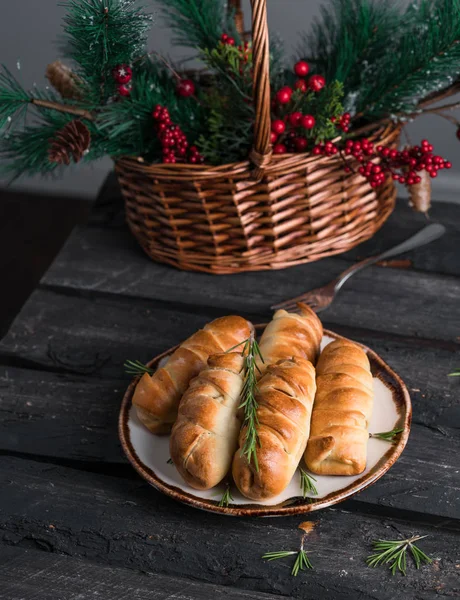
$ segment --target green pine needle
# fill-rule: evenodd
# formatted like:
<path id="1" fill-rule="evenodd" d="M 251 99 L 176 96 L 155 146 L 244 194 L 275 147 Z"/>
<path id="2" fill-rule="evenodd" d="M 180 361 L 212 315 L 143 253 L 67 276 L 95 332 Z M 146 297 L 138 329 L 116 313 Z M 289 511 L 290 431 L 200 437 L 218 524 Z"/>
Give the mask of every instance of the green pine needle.
<path id="1" fill-rule="evenodd" d="M 302 548 L 298 551 L 285 551 L 269 552 L 263 555 L 262 559 L 270 561 L 286 558 L 286 557 L 296 555 L 296 559 L 292 568 L 291 573 L 293 576 L 297 576 L 299 572 L 308 569 L 314 569 L 309 559 L 306 551 Z"/>
<path id="2" fill-rule="evenodd" d="M 150 368 L 146 365 L 138 360 L 126 360 L 124 364 L 125 373 L 135 376 L 142 375 L 146 373 L 153 375 L 155 371 Z"/>
<path id="3" fill-rule="evenodd" d="M 303 499 L 310 495 L 318 495 L 317 489 L 313 482 L 317 481 L 313 476 L 307 473 L 304 469 L 300 468 L 300 483 Z"/>
<path id="4" fill-rule="evenodd" d="M 422 550 L 415 545 L 415 542 L 428 536 L 414 536 L 410 538 L 401 540 L 378 540 L 373 542 L 373 548 L 375 552 L 366 559 L 368 566 L 375 567 L 382 565 L 388 565 L 393 576 L 398 571 L 406 576 L 407 564 L 407 549 L 411 552 L 416 568 L 419 569 L 422 563 L 431 563 L 432 559 L 427 556 Z"/>
<path id="5" fill-rule="evenodd" d="M 233 497 L 231 493 L 230 486 L 227 482 L 226 488 L 218 504 L 219 507 L 228 507 L 231 502 L 233 502 Z"/>
<path id="6" fill-rule="evenodd" d="M 447 375 L 450 377 L 460 377 L 460 370 L 458 370 L 453 372 Z"/>
<path id="7" fill-rule="evenodd" d="M 396 437 L 405 430 L 402 428 L 397 428 L 390 431 L 375 433 L 369 433 L 369 437 L 374 438 L 380 439 L 381 440 L 390 442 L 394 442 Z"/>
<path id="8" fill-rule="evenodd" d="M 243 427 L 246 431 L 243 446 L 240 453 L 247 458 L 248 464 L 253 463 L 257 473 L 259 468 L 257 457 L 257 449 L 260 445 L 260 440 L 258 432 L 258 427 L 259 423 L 257 413 L 258 403 L 256 399 L 256 394 L 258 390 L 257 383 L 257 372 L 261 372 L 256 363 L 257 358 L 264 362 L 259 346 L 254 337 L 246 341 L 242 354 L 244 355 L 244 382 L 241 394 L 241 403 L 239 407 L 244 409 L 244 414 Z"/>

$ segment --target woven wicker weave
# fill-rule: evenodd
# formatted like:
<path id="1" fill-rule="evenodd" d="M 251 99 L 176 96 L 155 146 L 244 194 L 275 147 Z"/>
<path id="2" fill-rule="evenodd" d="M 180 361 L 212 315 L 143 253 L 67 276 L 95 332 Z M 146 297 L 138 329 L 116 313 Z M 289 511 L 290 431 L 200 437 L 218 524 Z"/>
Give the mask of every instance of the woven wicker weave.
<path id="1" fill-rule="evenodd" d="M 394 207 L 396 192 L 390 176 L 376 191 L 357 173 L 345 173 L 342 160 L 337 157 L 313 156 L 309 154 L 289 154 L 272 156 L 270 141 L 270 91 L 268 71 L 268 32 L 265 0 L 252 0 L 253 17 L 252 23 L 254 69 L 254 98 L 256 113 L 254 132 L 254 146 L 248 161 L 214 167 L 184 164 L 145 164 L 142 159 L 124 158 L 116 162 L 116 169 L 125 200 L 127 221 L 132 231 L 145 251 L 152 259 L 184 269 L 222 274 L 282 268 L 315 260 L 345 251 L 371 237 L 389 216 Z M 397 147 L 399 140 L 399 128 L 390 126 L 376 130 L 370 138 L 381 144 Z"/>

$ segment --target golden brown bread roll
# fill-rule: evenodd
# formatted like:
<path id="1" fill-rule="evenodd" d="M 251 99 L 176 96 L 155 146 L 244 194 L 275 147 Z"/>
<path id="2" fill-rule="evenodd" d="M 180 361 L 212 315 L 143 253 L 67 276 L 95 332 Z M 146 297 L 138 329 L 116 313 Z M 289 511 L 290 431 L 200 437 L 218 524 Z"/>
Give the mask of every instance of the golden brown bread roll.
<path id="1" fill-rule="evenodd" d="M 373 380 L 367 355 L 362 348 L 346 340 L 336 340 L 328 345 L 322 352 L 317 365 L 317 389 L 311 423 L 311 431 L 305 454 L 305 462 L 309 470 L 319 475 L 354 475 L 362 473 L 366 466 L 369 421 L 371 416 L 373 403 Z"/>
<path id="2" fill-rule="evenodd" d="M 268 499 L 279 494 L 286 488 L 295 472 L 306 446 L 310 427 L 310 420 L 316 386 L 315 381 L 315 370 L 311 362 L 303 358 L 281 360 L 277 364 L 269 366 L 259 382 L 256 397 L 258 404 L 257 415 L 259 423 L 258 430 L 260 445 L 256 451 L 259 469 L 255 468 L 252 460 L 250 465 L 241 451 L 244 445 L 246 429 L 242 429 L 239 441 L 240 448 L 235 453 L 232 470 L 235 483 L 243 495 L 254 500 Z"/>
<path id="3" fill-rule="evenodd" d="M 320 344 L 323 334 L 322 324 L 311 308 L 299 302 L 300 314 L 290 313 L 282 309 L 275 312 L 271 322 L 265 328 L 259 344 L 264 361 L 257 359 L 257 367 L 263 374 L 268 365 L 276 363 L 282 359 L 297 357 L 304 358 L 315 364 L 319 354 Z"/>
<path id="4" fill-rule="evenodd" d="M 210 355 L 223 352 L 242 342 L 250 336 L 253 330 L 253 326 L 240 316 L 225 316 L 212 321 L 181 344 L 169 358 L 164 366 L 160 368 L 151 376 L 147 373 L 142 376 L 136 387 L 133 398 L 133 403 L 136 407 L 139 418 L 150 431 L 157 434 L 164 434 L 169 432 L 176 418 L 179 402 L 191 379 L 197 375 L 206 364 Z"/>
<path id="5" fill-rule="evenodd" d="M 213 355 L 208 360 L 208 366 L 202 370 L 198 376 L 192 380 L 180 403 L 177 419 L 173 427 L 170 442 L 170 451 L 171 457 L 180 474 L 188 484 L 197 489 L 209 489 L 218 484 L 227 474 L 231 466 L 233 456 L 236 449 L 243 415 L 239 406 L 244 374 L 243 369 L 244 358 L 241 353 L 233 353 Z"/>

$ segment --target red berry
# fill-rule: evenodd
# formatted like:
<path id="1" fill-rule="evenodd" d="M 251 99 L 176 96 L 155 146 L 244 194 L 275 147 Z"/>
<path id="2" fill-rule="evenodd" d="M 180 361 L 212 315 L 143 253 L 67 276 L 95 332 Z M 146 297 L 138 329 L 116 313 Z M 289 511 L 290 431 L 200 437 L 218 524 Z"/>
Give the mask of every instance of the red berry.
<path id="1" fill-rule="evenodd" d="M 285 145 L 281 143 L 277 143 L 273 148 L 273 153 L 276 154 L 282 154 L 286 153 L 287 149 Z"/>
<path id="2" fill-rule="evenodd" d="M 280 134 L 281 134 L 285 131 L 286 127 L 285 123 L 282 119 L 277 119 L 272 122 L 271 127 L 272 132 L 274 132 L 279 135 Z"/>
<path id="3" fill-rule="evenodd" d="M 125 64 L 120 64 L 115 67 L 112 71 L 112 75 L 117 84 L 126 84 L 130 82 L 132 78 L 132 70 L 130 66 Z"/>
<path id="4" fill-rule="evenodd" d="M 118 85 L 117 87 L 118 93 L 122 96 L 126 97 L 130 96 L 131 92 L 131 88 L 127 85 Z"/>
<path id="5" fill-rule="evenodd" d="M 232 37 L 228 37 L 226 43 L 229 45 L 234 46 L 235 44 L 235 39 Z"/>
<path id="6" fill-rule="evenodd" d="M 276 95 L 276 97 L 277 101 L 281 104 L 286 104 L 290 101 L 292 94 L 292 90 L 289 86 L 285 86 L 279 90 Z"/>
<path id="7" fill-rule="evenodd" d="M 452 163 L 449 161 L 445 161 L 444 164 L 444 168 L 449 169 L 452 167 Z"/>
<path id="8" fill-rule="evenodd" d="M 273 144 L 277 141 L 278 137 L 277 133 L 276 133 L 273 131 L 271 131 L 270 138 L 270 142 Z"/>
<path id="9" fill-rule="evenodd" d="M 177 93 L 182 97 L 188 97 L 192 96 L 195 92 L 195 85 L 193 81 L 189 79 L 184 79 L 179 82 L 179 83 L 177 87 Z"/>
<path id="10" fill-rule="evenodd" d="M 326 82 L 324 77 L 320 75 L 312 75 L 308 80 L 308 85 L 311 91 L 318 92 L 325 86 Z"/>
<path id="11" fill-rule="evenodd" d="M 226 43 L 229 37 L 228 34 L 224 33 L 221 36 L 221 41 L 224 43 Z"/>
<path id="12" fill-rule="evenodd" d="M 289 121 L 292 127 L 299 127 L 302 121 L 302 113 L 298 111 L 296 111 L 289 115 Z"/>
<path id="13" fill-rule="evenodd" d="M 295 64 L 294 69 L 294 71 L 296 75 L 300 77 L 304 77 L 308 74 L 309 70 L 309 66 L 307 62 L 305 61 L 299 61 Z"/>
<path id="14" fill-rule="evenodd" d="M 300 152 L 304 152 L 308 146 L 308 142 L 306 138 L 304 137 L 297 137 L 295 140 L 295 146 L 297 151 Z"/>
<path id="15" fill-rule="evenodd" d="M 315 118 L 311 115 L 304 115 L 302 118 L 301 122 L 301 126 L 306 129 L 312 129 L 315 125 Z"/>
<path id="16" fill-rule="evenodd" d="M 302 92 L 306 92 L 308 88 L 307 83 L 302 79 L 298 79 L 295 83 L 295 89 L 299 90 Z"/>

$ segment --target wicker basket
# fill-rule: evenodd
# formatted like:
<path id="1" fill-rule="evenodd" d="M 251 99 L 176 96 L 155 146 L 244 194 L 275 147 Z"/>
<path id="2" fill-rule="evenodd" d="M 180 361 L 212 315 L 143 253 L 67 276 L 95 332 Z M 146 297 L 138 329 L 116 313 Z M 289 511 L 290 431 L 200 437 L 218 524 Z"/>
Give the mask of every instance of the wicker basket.
<path id="1" fill-rule="evenodd" d="M 145 164 L 142 159 L 124 158 L 116 162 L 116 170 L 125 200 L 127 221 L 131 230 L 145 251 L 152 259 L 184 269 L 222 274 L 283 268 L 308 262 L 343 252 L 368 239 L 379 229 L 394 208 L 396 192 L 391 176 L 376 191 L 357 173 L 345 173 L 341 158 L 298 154 L 272 155 L 270 141 L 270 103 L 268 34 L 266 12 L 266 0 L 252 0 L 252 29 L 254 68 L 254 97 L 256 116 L 254 131 L 254 146 L 248 161 L 215 167 L 184 164 Z M 375 131 L 370 139 L 381 144 L 398 147 L 400 130 L 396 127 L 390 126 Z"/>

